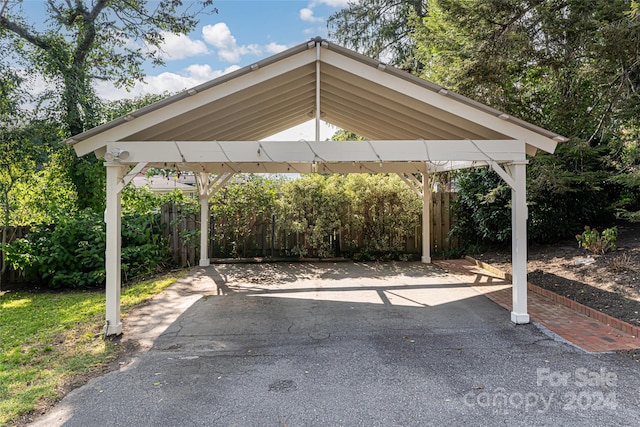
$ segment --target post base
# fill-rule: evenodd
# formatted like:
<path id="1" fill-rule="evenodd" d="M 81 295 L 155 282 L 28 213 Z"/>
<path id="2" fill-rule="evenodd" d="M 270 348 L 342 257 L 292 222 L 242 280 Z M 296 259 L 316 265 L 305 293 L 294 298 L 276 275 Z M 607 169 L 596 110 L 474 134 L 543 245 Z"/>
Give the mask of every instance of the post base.
<path id="1" fill-rule="evenodd" d="M 121 335 L 123 330 L 123 327 L 121 321 L 120 323 L 113 325 L 111 324 L 108 326 L 106 335 L 109 336 L 116 335 Z"/>
<path id="2" fill-rule="evenodd" d="M 208 259 L 201 259 L 199 262 L 199 266 L 204 267 L 206 267 L 210 265 L 210 260 Z"/>
<path id="3" fill-rule="evenodd" d="M 423 263 L 430 263 L 432 262 L 431 257 L 422 256 L 421 261 Z"/>
<path id="4" fill-rule="evenodd" d="M 526 324 L 530 323 L 530 318 L 528 314 L 526 313 L 522 314 L 514 313 L 516 312 L 511 312 L 511 321 L 516 324 Z"/>

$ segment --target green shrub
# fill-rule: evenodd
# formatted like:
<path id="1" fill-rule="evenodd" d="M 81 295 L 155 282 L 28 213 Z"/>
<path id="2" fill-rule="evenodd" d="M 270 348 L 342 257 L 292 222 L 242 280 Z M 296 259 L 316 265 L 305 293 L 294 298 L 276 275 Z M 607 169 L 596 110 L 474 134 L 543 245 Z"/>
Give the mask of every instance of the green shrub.
<path id="1" fill-rule="evenodd" d="M 451 234 L 466 244 L 502 244 L 511 240 L 511 191 L 507 184 L 492 170 L 485 168 L 479 168 L 460 171 L 457 175 L 458 194 L 453 206 L 457 219 L 452 228 Z"/>
<path id="2" fill-rule="evenodd" d="M 103 215 L 89 210 L 85 210 L 72 215 L 58 218 L 55 225 L 47 226 L 34 226 L 26 238 L 17 240 L 4 248 L 8 261 L 14 269 L 21 270 L 26 274 L 53 289 L 66 288 L 89 288 L 105 285 L 105 252 L 106 242 Z M 128 215 L 123 218 L 122 235 L 122 269 L 125 280 L 151 273 L 159 267 L 167 258 L 167 245 L 162 240 L 158 214 L 147 214 L 143 215 Z"/>
<path id="3" fill-rule="evenodd" d="M 617 248 L 615 242 L 617 238 L 617 227 L 607 228 L 601 234 L 595 229 L 590 228 L 589 226 L 585 226 L 583 233 L 575 236 L 578 242 L 579 246 L 594 253 L 603 254 L 608 251 L 613 251 Z"/>

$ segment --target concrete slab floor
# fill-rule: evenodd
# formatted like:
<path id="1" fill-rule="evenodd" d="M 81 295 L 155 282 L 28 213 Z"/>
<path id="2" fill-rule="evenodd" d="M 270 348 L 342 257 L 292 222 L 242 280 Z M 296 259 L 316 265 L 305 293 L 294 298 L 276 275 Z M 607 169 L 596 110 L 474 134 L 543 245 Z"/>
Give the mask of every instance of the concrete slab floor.
<path id="1" fill-rule="evenodd" d="M 635 362 L 615 354 L 589 354 L 551 338 L 532 325 L 513 326 L 508 313 L 470 286 L 462 276 L 451 275 L 436 266 L 417 263 L 369 263 L 287 264 L 219 265 L 195 269 L 151 303 L 125 318 L 125 340 L 135 340 L 145 351 L 125 362 L 121 369 L 95 379 L 71 393 L 49 413 L 32 423 L 38 426 L 137 426 L 160 425 L 244 426 L 322 426 L 529 425 L 640 425 L 640 378 Z"/>

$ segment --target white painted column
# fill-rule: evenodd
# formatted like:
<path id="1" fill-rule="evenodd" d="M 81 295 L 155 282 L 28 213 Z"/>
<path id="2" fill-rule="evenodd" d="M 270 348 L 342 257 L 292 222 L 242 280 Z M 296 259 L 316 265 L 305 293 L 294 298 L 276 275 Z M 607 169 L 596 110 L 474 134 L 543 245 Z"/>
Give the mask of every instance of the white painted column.
<path id="1" fill-rule="evenodd" d="M 429 183 L 429 173 L 423 173 L 422 188 L 422 202 L 423 206 L 422 225 L 422 263 L 431 263 L 430 242 L 430 237 L 431 211 L 430 207 L 431 203 L 431 187 Z"/>
<path id="2" fill-rule="evenodd" d="M 527 161 L 512 162 L 509 168 L 514 184 L 512 191 L 512 266 L 513 278 L 512 291 L 513 305 L 511 315 L 512 322 L 516 324 L 525 324 L 530 322 L 527 307 L 527 227 L 528 209 L 526 203 L 526 169 Z"/>
<path id="3" fill-rule="evenodd" d="M 106 234 L 105 269 L 106 277 L 106 335 L 121 335 L 122 329 L 120 306 L 121 282 L 121 199 L 120 192 L 123 187 L 121 182 L 124 170 L 122 165 L 112 162 L 106 162 L 106 207 L 105 212 Z"/>
<path id="4" fill-rule="evenodd" d="M 200 213 L 200 223 L 201 227 L 200 232 L 200 258 L 199 265 L 205 267 L 210 265 L 210 259 L 208 255 L 209 239 L 209 201 L 208 203 L 209 195 L 209 175 L 206 173 L 199 173 L 197 182 L 199 191 Z"/>
<path id="5" fill-rule="evenodd" d="M 209 205 L 207 196 L 201 197 L 200 198 L 200 206 L 201 210 L 200 215 L 201 228 L 200 245 L 200 257 L 199 266 L 205 267 L 210 265 L 210 260 L 208 255 L 209 237 Z"/>

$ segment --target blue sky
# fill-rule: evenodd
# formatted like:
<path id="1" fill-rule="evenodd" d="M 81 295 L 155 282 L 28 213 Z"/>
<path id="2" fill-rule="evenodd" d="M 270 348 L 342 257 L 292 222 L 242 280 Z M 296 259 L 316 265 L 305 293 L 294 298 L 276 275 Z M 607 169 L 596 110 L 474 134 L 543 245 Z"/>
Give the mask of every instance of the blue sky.
<path id="1" fill-rule="evenodd" d="M 327 36 L 326 20 L 333 12 L 346 5 L 347 0 L 275 1 L 254 0 L 236 0 L 232 1 L 213 1 L 220 13 L 211 15 L 203 15 L 196 31 L 178 38 L 170 35 L 165 36 L 164 57 L 167 66 L 160 68 L 148 68 L 147 88 L 140 85 L 133 90 L 136 94 L 149 91 L 158 92 L 164 90 L 174 91 L 193 86 L 216 77 L 224 73 L 252 63 L 316 36 Z M 103 96 L 110 98 L 120 94 L 111 90 L 103 90 Z"/>
<path id="2" fill-rule="evenodd" d="M 147 66 L 145 70 L 147 75 L 145 84 L 139 83 L 130 92 L 106 82 L 96 82 L 97 95 L 106 100 L 115 100 L 150 93 L 177 92 L 215 78 L 318 36 L 327 37 L 327 19 L 331 14 L 347 5 L 348 0 L 214 0 L 214 4 L 219 14 L 201 15 L 197 29 L 190 34 L 178 36 L 167 34 L 162 52 L 166 65 L 162 67 Z M 44 21 L 46 4 L 44 0 L 25 0 L 21 5 L 26 15 L 37 21 Z M 307 125 L 294 130 L 281 137 L 288 139 L 308 139 L 314 128 Z M 324 127 L 322 131 L 323 138 L 333 133 L 336 129 Z M 46 82 L 40 82 L 46 87 Z"/>
<path id="3" fill-rule="evenodd" d="M 173 92 L 191 87 L 262 59 L 316 36 L 327 37 L 326 21 L 331 14 L 345 6 L 349 0 L 214 0 L 214 5 L 218 10 L 218 14 L 201 15 L 198 27 L 190 34 L 178 36 L 166 34 L 162 55 L 166 63 L 162 68 L 149 65 L 145 68 L 147 84 L 136 86 L 130 93 L 107 84 L 97 84 L 98 94 L 108 100 L 134 96 L 149 92 L 158 93 L 165 91 Z M 21 7 L 37 26 L 44 25 L 46 0 L 26 0 L 12 7 Z M 185 0 L 185 5 L 189 4 L 191 0 Z"/>

